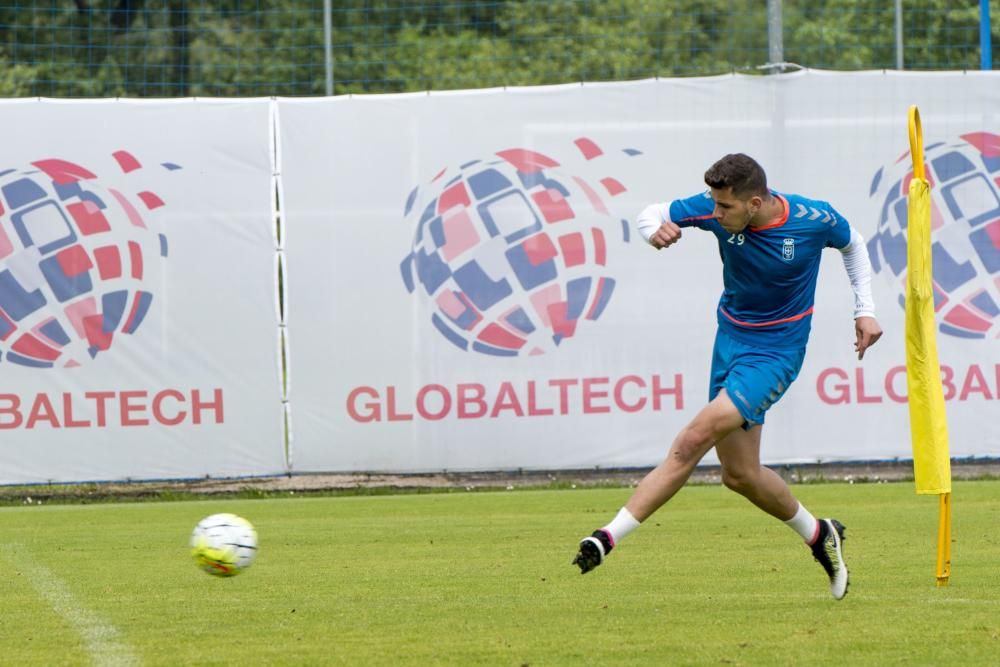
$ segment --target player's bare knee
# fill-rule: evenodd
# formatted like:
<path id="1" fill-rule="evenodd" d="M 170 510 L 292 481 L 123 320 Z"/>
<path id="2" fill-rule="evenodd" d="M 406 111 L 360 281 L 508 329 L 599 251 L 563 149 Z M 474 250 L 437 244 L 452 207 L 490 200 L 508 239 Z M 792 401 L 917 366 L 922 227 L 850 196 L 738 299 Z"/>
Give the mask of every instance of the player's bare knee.
<path id="1" fill-rule="evenodd" d="M 689 425 L 679 434 L 672 447 L 669 456 L 679 463 L 687 465 L 695 465 L 701 458 L 710 446 L 713 441 L 709 432 L 694 425 Z"/>
<path id="2" fill-rule="evenodd" d="M 673 446 L 669 454 L 669 458 L 672 459 L 675 464 L 679 464 L 683 467 L 692 467 L 697 464 L 700 457 L 696 456 L 694 450 L 688 447 L 683 447 Z"/>
<path id="3" fill-rule="evenodd" d="M 754 474 L 750 474 L 746 471 L 737 470 L 737 471 L 722 469 L 722 481 L 725 486 L 731 490 L 741 495 L 745 495 L 754 488 L 756 479 Z"/>

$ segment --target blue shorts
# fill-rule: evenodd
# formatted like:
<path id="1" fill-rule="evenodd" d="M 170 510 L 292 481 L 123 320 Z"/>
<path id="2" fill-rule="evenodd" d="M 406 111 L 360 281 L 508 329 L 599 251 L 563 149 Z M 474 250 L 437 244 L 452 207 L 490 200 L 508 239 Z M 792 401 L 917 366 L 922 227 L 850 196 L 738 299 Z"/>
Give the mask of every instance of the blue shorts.
<path id="1" fill-rule="evenodd" d="M 709 400 L 713 400 L 723 387 L 745 421 L 743 428 L 747 430 L 756 425 L 763 424 L 766 411 L 779 400 L 797 376 L 804 360 L 805 347 L 794 349 L 773 349 L 748 345 L 735 340 L 720 330 L 716 336 L 713 354 L 710 383 Z"/>

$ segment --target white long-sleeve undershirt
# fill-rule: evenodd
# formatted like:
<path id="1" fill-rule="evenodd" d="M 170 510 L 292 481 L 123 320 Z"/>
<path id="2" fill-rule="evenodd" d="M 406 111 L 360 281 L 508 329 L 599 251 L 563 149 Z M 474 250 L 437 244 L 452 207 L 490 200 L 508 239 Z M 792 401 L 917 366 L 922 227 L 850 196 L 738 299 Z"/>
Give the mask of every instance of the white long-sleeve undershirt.
<path id="1" fill-rule="evenodd" d="M 844 247 L 839 249 L 855 296 L 854 318 L 865 316 L 875 317 L 875 310 L 871 287 L 872 273 L 872 267 L 864 239 L 860 233 L 852 227 L 850 242 Z"/>
<path id="2" fill-rule="evenodd" d="M 669 203 L 664 202 L 648 205 L 639 215 L 636 222 L 638 231 L 645 239 L 648 242 L 657 229 L 669 219 Z"/>

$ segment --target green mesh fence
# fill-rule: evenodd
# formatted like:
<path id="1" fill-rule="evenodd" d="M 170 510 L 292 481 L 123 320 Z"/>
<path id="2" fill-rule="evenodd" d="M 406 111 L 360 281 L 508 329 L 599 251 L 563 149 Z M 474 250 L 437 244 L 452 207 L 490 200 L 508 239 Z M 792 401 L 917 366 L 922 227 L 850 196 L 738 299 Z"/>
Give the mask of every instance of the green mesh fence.
<path id="1" fill-rule="evenodd" d="M 905 69 L 980 69 L 982 2 L 975 0 L 802 0 L 775 2 L 736 0 L 500 0 L 383 1 L 319 0 L 77 0 L 0 1 L 0 96 L 131 97 L 317 95 L 351 93 L 451 89 L 721 74 L 734 71 L 764 73 L 773 53 L 769 37 L 775 14 L 781 18 L 782 60 L 804 67 L 845 70 L 896 68 L 900 54 Z M 1000 0 L 989 0 L 993 42 L 1000 39 Z M 901 8 L 901 31 L 897 32 L 897 3 Z M 998 55 L 988 65 L 998 67 Z"/>

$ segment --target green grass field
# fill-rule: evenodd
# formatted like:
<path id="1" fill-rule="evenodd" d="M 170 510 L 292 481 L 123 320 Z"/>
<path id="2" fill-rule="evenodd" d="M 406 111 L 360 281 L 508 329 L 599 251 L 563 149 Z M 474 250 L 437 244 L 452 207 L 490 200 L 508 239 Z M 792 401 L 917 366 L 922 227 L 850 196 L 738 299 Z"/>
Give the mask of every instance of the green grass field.
<path id="1" fill-rule="evenodd" d="M 955 483 L 952 585 L 937 589 L 934 580 L 937 498 L 915 496 L 912 483 L 798 485 L 793 490 L 815 514 L 833 514 L 847 525 L 846 555 L 851 572 L 851 591 L 841 603 L 831 599 L 824 574 L 795 534 L 721 487 L 690 486 L 618 547 L 603 567 L 583 577 L 570 563 L 578 539 L 609 519 L 629 495 L 629 489 L 540 490 L 412 495 L 0 507 L 0 663 L 14 665 L 819 665 L 995 665 L 1000 655 L 1000 536 L 993 522 L 1000 514 L 1000 481 Z M 255 566 L 236 578 L 218 580 L 198 571 L 188 555 L 187 538 L 199 518 L 223 510 L 249 517 L 259 532 L 261 549 Z"/>

